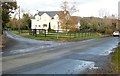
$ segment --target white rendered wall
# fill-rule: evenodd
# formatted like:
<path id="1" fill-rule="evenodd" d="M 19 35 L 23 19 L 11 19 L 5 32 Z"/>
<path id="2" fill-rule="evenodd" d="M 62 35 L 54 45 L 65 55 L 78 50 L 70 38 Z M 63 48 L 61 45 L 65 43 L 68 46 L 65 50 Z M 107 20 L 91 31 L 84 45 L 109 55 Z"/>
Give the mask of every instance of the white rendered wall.
<path id="1" fill-rule="evenodd" d="M 57 14 L 53 17 L 55 18 L 53 20 L 48 14 L 44 13 L 44 14 L 40 16 L 38 15 L 35 16 L 35 19 L 31 19 L 31 29 L 43 29 L 48 30 L 49 26 L 50 23 L 51 29 L 56 30 L 60 29 L 58 30 L 62 29 L 60 27 L 59 20 L 59 16 Z M 46 27 L 42 26 L 45 24 L 48 26 Z M 58 27 L 59 24 L 59 29 Z"/>

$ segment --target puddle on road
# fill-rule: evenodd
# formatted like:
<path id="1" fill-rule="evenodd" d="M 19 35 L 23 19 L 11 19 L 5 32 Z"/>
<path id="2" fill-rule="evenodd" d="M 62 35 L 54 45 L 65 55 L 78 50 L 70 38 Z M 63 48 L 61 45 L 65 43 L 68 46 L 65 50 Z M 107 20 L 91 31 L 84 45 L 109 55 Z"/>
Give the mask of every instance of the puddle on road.
<path id="1" fill-rule="evenodd" d="M 107 60 L 108 60 L 109 56 L 96 55 L 90 54 L 83 54 L 77 53 L 79 54 L 74 53 L 76 54 L 72 54 L 65 57 L 65 58 L 70 59 L 80 60 L 94 62 L 95 63 L 95 67 L 100 67 L 104 65 Z"/>
<path id="2" fill-rule="evenodd" d="M 117 47 L 118 42 L 117 44 L 117 42 L 112 42 L 114 43 L 109 43 L 98 45 L 94 47 L 89 47 L 91 48 L 84 50 L 86 51 L 77 52 L 80 54 L 87 54 L 96 55 L 100 55 L 104 56 L 108 55 L 113 52 L 112 49 Z"/>
<path id="3" fill-rule="evenodd" d="M 28 71 L 21 74 L 81 74 L 86 70 L 88 70 L 96 67 L 94 67 L 95 63 L 93 62 L 79 60 L 69 59 L 64 59 L 59 61 L 58 61 L 52 64 L 47 65 L 41 68 L 30 70 L 32 71 Z"/>

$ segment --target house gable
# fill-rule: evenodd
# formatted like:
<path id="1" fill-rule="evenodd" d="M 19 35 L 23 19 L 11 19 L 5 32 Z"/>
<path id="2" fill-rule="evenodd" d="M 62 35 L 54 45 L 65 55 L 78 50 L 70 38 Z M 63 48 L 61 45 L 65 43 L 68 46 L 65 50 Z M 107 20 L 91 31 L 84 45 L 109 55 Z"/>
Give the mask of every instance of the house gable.
<path id="1" fill-rule="evenodd" d="M 50 22 L 51 18 L 47 13 L 45 13 L 41 15 L 41 20 L 46 22 Z"/>

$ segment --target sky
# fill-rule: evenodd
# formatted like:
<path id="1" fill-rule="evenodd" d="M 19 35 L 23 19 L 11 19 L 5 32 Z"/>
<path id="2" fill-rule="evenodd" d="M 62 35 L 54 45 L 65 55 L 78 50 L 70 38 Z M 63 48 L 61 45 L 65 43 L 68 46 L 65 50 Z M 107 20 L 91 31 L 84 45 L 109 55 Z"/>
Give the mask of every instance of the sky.
<path id="1" fill-rule="evenodd" d="M 77 5 L 76 5 L 78 10 L 80 10 L 72 15 L 84 17 L 92 17 L 90 16 L 99 17 L 100 15 L 100 11 L 104 11 L 107 15 L 113 15 L 111 14 L 117 15 L 118 13 L 118 3 L 120 0 L 75 0 L 74 1 L 76 1 Z M 22 10 L 27 11 L 28 11 L 32 14 L 35 15 L 33 14 L 37 13 L 37 10 L 42 11 L 60 11 L 61 9 L 61 7 L 60 7 L 62 3 L 63 0 L 17 0 L 18 5 L 20 6 Z M 67 0 L 71 2 L 73 1 L 73 0 Z"/>

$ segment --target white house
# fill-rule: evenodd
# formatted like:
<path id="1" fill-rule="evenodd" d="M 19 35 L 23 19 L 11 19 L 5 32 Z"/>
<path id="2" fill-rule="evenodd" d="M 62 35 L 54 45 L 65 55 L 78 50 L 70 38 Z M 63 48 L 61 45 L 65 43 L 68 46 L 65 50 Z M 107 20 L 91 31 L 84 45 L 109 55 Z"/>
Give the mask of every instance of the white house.
<path id="1" fill-rule="evenodd" d="M 58 30 L 62 30 L 60 26 L 60 22 L 58 13 L 60 12 L 58 11 L 41 11 L 43 12 L 39 12 L 36 14 L 34 16 L 31 20 L 31 29 L 36 29 L 37 30 L 37 34 L 39 34 L 39 30 L 42 29 L 46 30 L 47 33 L 48 31 L 49 26 L 50 28 L 57 31 Z"/>

